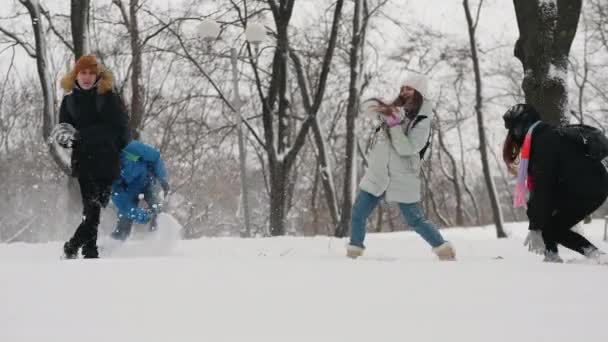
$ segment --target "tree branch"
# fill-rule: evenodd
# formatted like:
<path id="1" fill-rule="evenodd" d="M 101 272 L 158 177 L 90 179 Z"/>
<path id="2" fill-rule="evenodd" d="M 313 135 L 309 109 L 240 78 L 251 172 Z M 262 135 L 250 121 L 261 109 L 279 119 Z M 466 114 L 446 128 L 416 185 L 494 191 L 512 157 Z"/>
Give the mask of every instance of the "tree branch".
<path id="1" fill-rule="evenodd" d="M 321 72 L 312 110 L 315 114 L 318 111 L 321 105 L 325 91 L 326 84 L 332 61 L 337 39 L 344 0 L 338 0 L 336 3 L 336 7 L 334 13 L 330 37 L 327 49 L 324 58 Z"/>
<path id="2" fill-rule="evenodd" d="M 7 36 L 12 39 L 25 50 L 28 55 L 33 58 L 36 58 L 36 54 L 35 50 L 33 46 L 27 42 L 21 39 L 14 33 L 8 30 L 1 26 L 0 27 L 0 32 L 4 33 Z"/>
<path id="3" fill-rule="evenodd" d="M 122 0 L 112 0 L 112 3 L 118 7 L 121 13 L 122 19 L 123 19 L 123 23 L 127 28 L 130 31 L 131 26 L 128 13 L 126 8 Z"/>
<path id="4" fill-rule="evenodd" d="M 50 15 L 49 11 L 43 8 L 42 8 L 41 12 L 47 20 L 50 28 L 53 32 L 66 47 L 73 53 L 74 53 L 74 49 L 73 45 L 68 42 L 60 33 L 56 28 L 54 25 Z"/>

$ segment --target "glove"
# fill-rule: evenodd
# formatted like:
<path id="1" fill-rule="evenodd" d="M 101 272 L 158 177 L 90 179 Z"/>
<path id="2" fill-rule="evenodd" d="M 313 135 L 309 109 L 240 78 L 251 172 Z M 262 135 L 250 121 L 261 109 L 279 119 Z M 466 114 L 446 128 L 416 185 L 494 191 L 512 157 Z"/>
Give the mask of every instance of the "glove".
<path id="1" fill-rule="evenodd" d="M 163 197 L 165 197 L 166 198 L 169 193 L 170 189 L 170 187 L 169 183 L 165 180 L 161 180 L 160 183 L 161 186 L 163 191 Z"/>
<path id="2" fill-rule="evenodd" d="M 55 141 L 61 146 L 65 148 L 72 148 L 72 143 L 77 137 L 77 130 L 71 125 L 67 123 L 60 123 L 55 126 L 52 131 L 49 139 L 51 143 Z"/>
<path id="3" fill-rule="evenodd" d="M 545 246 L 544 241 L 542 237 L 542 232 L 539 230 L 530 230 L 524 242 L 524 246 L 528 246 L 528 250 L 533 253 L 538 254 L 543 254 L 545 250 Z"/>
<path id="4" fill-rule="evenodd" d="M 142 209 L 138 208 L 132 208 L 130 212 L 128 214 L 128 218 L 138 224 L 145 224 L 149 222 L 151 218 L 152 214 L 153 213 L 149 210 Z"/>
<path id="5" fill-rule="evenodd" d="M 397 115 L 393 113 L 384 117 L 384 119 L 389 128 L 397 126 L 401 124 L 401 118 Z"/>

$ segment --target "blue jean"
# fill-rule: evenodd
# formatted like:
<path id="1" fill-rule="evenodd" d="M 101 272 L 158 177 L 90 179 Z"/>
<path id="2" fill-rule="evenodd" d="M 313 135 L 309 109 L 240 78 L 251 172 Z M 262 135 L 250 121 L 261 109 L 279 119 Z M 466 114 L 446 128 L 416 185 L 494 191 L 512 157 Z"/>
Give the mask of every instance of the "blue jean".
<path id="1" fill-rule="evenodd" d="M 149 228 L 150 231 L 156 231 L 156 216 L 160 210 L 161 201 L 159 194 L 162 189 L 158 181 L 152 181 L 143 191 L 144 199 L 153 215 L 150 221 Z M 119 215 L 118 223 L 115 229 L 111 234 L 111 237 L 117 240 L 126 240 L 129 236 L 131 232 L 133 222 L 125 215 Z M 138 202 L 138 199 L 134 200 Z"/>
<path id="2" fill-rule="evenodd" d="M 380 201 L 382 197 L 377 197 L 365 191 L 359 191 L 353 207 L 352 214 L 350 244 L 356 246 L 364 248 L 364 242 L 366 231 L 366 222 L 369 216 Z M 443 244 L 445 241 L 437 228 L 426 218 L 422 209 L 419 203 L 399 203 L 400 210 L 407 224 L 413 228 L 415 232 L 419 234 L 427 243 L 433 247 L 437 247 Z"/>

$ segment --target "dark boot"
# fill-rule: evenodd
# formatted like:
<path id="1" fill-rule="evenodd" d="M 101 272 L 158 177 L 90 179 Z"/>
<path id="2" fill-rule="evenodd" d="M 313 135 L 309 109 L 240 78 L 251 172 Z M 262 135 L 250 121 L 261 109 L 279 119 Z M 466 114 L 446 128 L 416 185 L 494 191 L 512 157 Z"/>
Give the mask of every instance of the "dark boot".
<path id="1" fill-rule="evenodd" d="M 62 256 L 66 259 L 76 259 L 78 256 L 78 247 L 75 247 L 71 241 L 66 241 L 63 247 L 64 255 Z"/>
<path id="2" fill-rule="evenodd" d="M 561 258 L 557 252 L 546 250 L 544 253 L 545 257 L 543 261 L 545 262 L 556 263 L 563 263 L 563 259 Z"/>
<path id="3" fill-rule="evenodd" d="M 98 248 L 95 242 L 85 244 L 82 248 L 82 252 L 83 258 L 88 259 L 100 258 L 99 257 L 99 255 Z"/>
<path id="4" fill-rule="evenodd" d="M 111 234 L 111 237 L 115 240 L 125 241 L 130 235 L 132 228 L 132 221 L 127 218 L 124 216 L 120 216 L 117 225 L 115 229 Z"/>
<path id="5" fill-rule="evenodd" d="M 150 222 L 150 223 L 148 228 L 149 232 L 154 232 L 156 231 L 158 227 L 157 222 L 157 214 L 154 214 L 151 219 Z"/>

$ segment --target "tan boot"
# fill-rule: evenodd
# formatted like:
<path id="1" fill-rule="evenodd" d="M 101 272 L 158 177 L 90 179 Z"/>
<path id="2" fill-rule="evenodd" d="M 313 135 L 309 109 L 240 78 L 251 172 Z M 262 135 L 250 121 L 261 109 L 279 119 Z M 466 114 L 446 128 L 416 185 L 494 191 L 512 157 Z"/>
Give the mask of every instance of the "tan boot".
<path id="1" fill-rule="evenodd" d="M 433 252 L 437 255 L 440 260 L 445 261 L 447 260 L 452 261 L 456 259 L 454 247 L 448 242 L 446 242 L 441 245 L 435 248 L 433 248 Z"/>
<path id="2" fill-rule="evenodd" d="M 357 246 L 348 244 L 346 248 L 347 250 L 346 256 L 349 258 L 355 259 L 363 255 L 364 249 L 364 248 Z"/>

